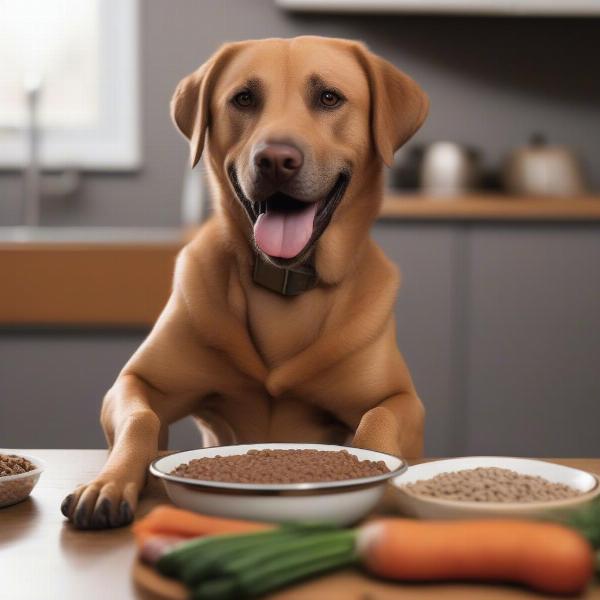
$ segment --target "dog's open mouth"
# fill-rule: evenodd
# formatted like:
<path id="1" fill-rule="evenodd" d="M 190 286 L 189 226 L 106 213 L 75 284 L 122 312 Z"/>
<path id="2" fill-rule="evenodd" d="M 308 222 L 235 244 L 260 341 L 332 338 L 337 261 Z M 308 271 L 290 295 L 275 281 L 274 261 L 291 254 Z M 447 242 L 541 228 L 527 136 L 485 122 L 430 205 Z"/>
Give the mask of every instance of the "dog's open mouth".
<path id="1" fill-rule="evenodd" d="M 254 241 L 260 251 L 279 262 L 295 262 L 306 255 L 328 226 L 334 213 L 342 198 L 349 182 L 350 176 L 348 172 L 341 172 L 332 188 L 325 198 L 311 202 L 299 200 L 281 192 L 277 192 L 260 202 L 253 202 L 246 197 L 239 183 L 235 169 L 233 166 L 229 171 L 230 180 L 239 200 L 246 210 L 254 229 Z"/>

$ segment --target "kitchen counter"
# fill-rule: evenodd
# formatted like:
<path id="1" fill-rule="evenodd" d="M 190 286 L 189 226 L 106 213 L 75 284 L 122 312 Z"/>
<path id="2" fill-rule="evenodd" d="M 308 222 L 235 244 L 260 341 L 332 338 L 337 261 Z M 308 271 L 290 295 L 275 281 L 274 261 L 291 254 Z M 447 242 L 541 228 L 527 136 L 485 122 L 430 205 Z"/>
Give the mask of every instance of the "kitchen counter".
<path id="1" fill-rule="evenodd" d="M 176 255 L 196 231 L 172 228 L 64 227 L 0 227 L 0 284 L 3 293 L 0 297 L 0 326 L 19 327 L 151 327 L 165 304 L 171 288 L 173 268 Z M 389 192 L 385 198 L 379 218 L 380 223 L 483 222 L 572 223 L 600 223 L 600 196 L 561 199 L 541 198 L 522 198 L 480 193 L 442 199 L 415 194 L 407 195 Z"/>
<path id="2" fill-rule="evenodd" d="M 486 193 L 477 193 L 465 194 L 455 197 L 432 196 L 413 194 L 387 193 L 378 219 L 383 220 L 428 221 L 541 222 L 589 222 L 600 221 L 600 196 L 589 196 L 574 198 L 554 198 L 520 197 Z"/>
<path id="3" fill-rule="evenodd" d="M 88 481 L 97 474 L 105 459 L 107 452 L 100 450 L 20 450 L 45 460 L 47 467 L 29 500 L 0 510 L 0 564 L 3 570 L 0 585 L 0 598 L 14 600 L 106 600 L 127 600 L 133 598 L 148 600 L 153 597 L 136 587 L 131 578 L 131 569 L 135 554 L 134 541 L 129 528 L 103 531 L 76 531 L 66 523 L 59 510 L 61 499 L 78 484 Z M 324 598 L 328 600 L 391 600 L 401 597 L 406 600 L 442 600 L 472 598 L 480 600 L 497 600 L 515 598 L 538 598 L 542 596 L 512 586 L 450 585 L 408 585 L 390 584 L 365 578 L 357 572 L 343 571 L 270 596 L 271 600 L 309 600 Z M 146 514 L 154 505 L 167 500 L 157 480 L 151 480 L 141 500 L 137 515 Z M 600 459 L 557 459 L 558 462 L 600 474 Z M 585 597 L 600 599 L 600 586 L 595 585 Z M 381 507 L 382 512 L 390 509 L 389 498 Z"/>
<path id="4" fill-rule="evenodd" d="M 35 229 L 0 227 L 0 326 L 24 326 L 151 327 L 169 297 L 176 255 L 190 237 L 183 229 L 101 228 L 54 228 L 41 228 Z"/>

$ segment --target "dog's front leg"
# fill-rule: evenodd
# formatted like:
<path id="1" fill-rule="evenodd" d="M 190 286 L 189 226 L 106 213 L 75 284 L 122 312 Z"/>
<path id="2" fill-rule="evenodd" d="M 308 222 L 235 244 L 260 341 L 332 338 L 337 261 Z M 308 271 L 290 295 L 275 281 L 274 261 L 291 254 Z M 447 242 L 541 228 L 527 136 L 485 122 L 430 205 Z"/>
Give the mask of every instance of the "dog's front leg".
<path id="1" fill-rule="evenodd" d="M 389 453 L 400 457 L 417 458 L 423 455 L 424 409 L 422 403 L 414 393 L 407 392 L 391 396 L 365 413 L 361 419 L 352 443 L 353 446 Z"/>
<path id="2" fill-rule="evenodd" d="M 156 411 L 156 391 L 133 374 L 121 375 L 115 385 L 107 394 L 103 403 L 101 421 L 110 449 L 109 458 L 99 475 L 88 484 L 79 486 L 74 492 L 65 498 L 61 506 L 61 511 L 79 529 L 116 527 L 125 525 L 132 521 L 139 493 L 145 482 L 148 464 L 155 458 L 160 445 L 166 446 L 168 425 Z"/>

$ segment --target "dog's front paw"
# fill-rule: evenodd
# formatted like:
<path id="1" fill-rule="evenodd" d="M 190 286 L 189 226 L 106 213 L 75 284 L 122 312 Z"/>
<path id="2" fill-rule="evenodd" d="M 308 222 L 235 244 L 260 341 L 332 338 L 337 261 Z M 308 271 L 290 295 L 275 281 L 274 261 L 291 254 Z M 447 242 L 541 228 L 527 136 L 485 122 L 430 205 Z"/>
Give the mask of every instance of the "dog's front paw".
<path id="1" fill-rule="evenodd" d="M 100 477 L 86 485 L 82 485 L 64 499 L 61 505 L 61 512 L 77 529 L 102 529 L 119 527 L 127 525 L 133 521 L 136 506 L 139 493 L 139 486 L 133 482 L 122 482 Z"/>

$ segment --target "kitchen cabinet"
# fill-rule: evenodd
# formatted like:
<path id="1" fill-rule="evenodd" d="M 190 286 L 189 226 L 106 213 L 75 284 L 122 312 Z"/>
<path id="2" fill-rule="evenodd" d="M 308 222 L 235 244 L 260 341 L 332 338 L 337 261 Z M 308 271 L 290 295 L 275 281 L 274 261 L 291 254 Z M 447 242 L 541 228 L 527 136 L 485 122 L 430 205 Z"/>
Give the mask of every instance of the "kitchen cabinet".
<path id="1" fill-rule="evenodd" d="M 457 437 L 462 434 L 461 426 L 456 420 L 462 411 L 457 410 L 462 398 L 456 396 L 458 382 L 454 381 L 457 371 L 456 356 L 460 349 L 456 346 L 456 328 L 459 324 L 455 316 L 460 313 L 456 305 L 458 285 L 455 256 L 460 252 L 460 235 L 453 227 L 421 224 L 417 225 L 401 223 L 394 221 L 379 221 L 374 229 L 374 237 L 389 257 L 400 266 L 402 278 L 396 308 L 397 333 L 399 346 L 407 362 L 418 391 L 428 411 L 427 422 L 426 448 L 429 455 L 446 455 L 459 445 Z"/>
<path id="2" fill-rule="evenodd" d="M 146 337 L 148 330 L 139 328 L 81 328 L 53 327 L 29 328 L 0 329 L 0 446 L 6 448 L 26 445 L 32 448 L 72 448 L 87 449 L 104 447 L 106 442 L 99 422 L 101 403 L 104 395 L 116 378 L 120 370 Z M 197 428 L 190 418 L 171 426 L 170 435 L 174 449 L 190 449 L 198 447 L 200 440 Z"/>
<path id="3" fill-rule="evenodd" d="M 562 456 L 598 455 L 597 430 L 600 414 L 600 201 L 591 199 L 574 203 L 473 198 L 462 201 L 432 204 L 420 199 L 389 200 L 372 234 L 400 269 L 403 277 L 396 307 L 398 341 L 427 410 L 426 455 L 500 454 Z M 62 287 L 47 276 L 36 281 L 35 272 L 50 272 L 40 260 L 61 264 L 66 275 L 69 263 L 83 272 L 61 245 L 2 246 L 5 278 L 0 346 L 0 441 L 5 446 L 93 448 L 104 443 L 98 421 L 101 399 L 130 355 L 142 342 L 171 285 L 169 270 L 180 243 L 163 246 L 160 255 L 129 244 L 117 261 L 114 257 L 115 247 L 93 244 L 84 252 L 72 253 L 100 265 L 87 273 L 110 271 L 115 276 L 100 278 L 111 290 L 125 281 L 120 271 L 132 272 L 138 280 L 147 271 L 160 276 L 161 285 L 144 285 L 144 318 L 132 318 L 136 295 L 119 304 L 118 319 L 107 311 L 117 304 L 93 299 L 94 280 L 74 277 Z M 172 448 L 197 447 L 198 435 L 193 424 L 187 419 L 172 428 Z M 46 314 L 50 294 L 71 294 L 73 305 L 54 299 L 62 314 Z M 9 253 L 21 253 L 20 281 L 9 268 Z M 133 270 L 130 263 L 137 254 L 145 267 Z M 102 298 L 112 298 L 107 287 Z"/>
<path id="4" fill-rule="evenodd" d="M 582 455 L 600 452 L 598 428 L 600 410 L 600 227 L 581 226 L 571 227 L 546 226 L 533 229 L 526 227 L 483 227 L 469 231 L 467 270 L 469 274 L 469 294 L 465 308 L 468 313 L 468 345 L 465 358 L 468 424 L 465 440 L 466 451 L 497 454 Z"/>
<path id="5" fill-rule="evenodd" d="M 396 309 L 399 344 L 409 364 L 419 392 L 428 410 L 426 443 L 427 455 L 484 454 L 571 456 L 599 453 L 597 424 L 600 420 L 600 229 L 600 223 L 505 223 L 445 221 L 437 224 L 391 220 L 377 223 L 374 236 L 405 274 Z"/>

